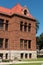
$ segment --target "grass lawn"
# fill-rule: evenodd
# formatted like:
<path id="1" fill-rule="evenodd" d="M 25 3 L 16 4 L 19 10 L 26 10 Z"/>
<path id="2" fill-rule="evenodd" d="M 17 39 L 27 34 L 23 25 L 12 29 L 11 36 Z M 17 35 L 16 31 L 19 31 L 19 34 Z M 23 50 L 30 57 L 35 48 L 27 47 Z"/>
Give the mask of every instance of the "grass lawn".
<path id="1" fill-rule="evenodd" d="M 23 60 L 21 61 L 43 61 L 43 58 L 39 58 L 35 59 Z"/>
<path id="2" fill-rule="evenodd" d="M 43 65 L 43 63 L 23 63 L 21 64 L 8 64 L 11 65 Z M 21 60 L 24 61 L 28 62 L 26 61 L 30 62 L 29 61 L 31 62 L 32 60 L 33 62 L 36 61 L 40 61 L 38 62 L 43 61 L 43 58 L 36 58 L 38 59 L 34 59 L 26 60 Z M 21 61 L 20 60 L 20 62 L 21 62 Z"/>
<path id="3" fill-rule="evenodd" d="M 31 64 L 9 64 L 12 65 L 43 65 L 40 63 L 33 63 Z"/>

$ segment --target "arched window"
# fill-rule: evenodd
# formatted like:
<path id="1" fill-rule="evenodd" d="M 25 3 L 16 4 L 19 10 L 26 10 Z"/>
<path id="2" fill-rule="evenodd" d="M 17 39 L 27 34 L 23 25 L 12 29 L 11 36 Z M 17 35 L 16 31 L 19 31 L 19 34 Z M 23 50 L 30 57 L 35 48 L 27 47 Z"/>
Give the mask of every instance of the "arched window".
<path id="1" fill-rule="evenodd" d="M 20 31 L 22 31 L 23 27 L 23 22 L 21 20 L 20 25 Z"/>
<path id="2" fill-rule="evenodd" d="M 31 23 L 29 23 L 28 26 L 28 31 L 32 30 L 31 29 Z"/>
<path id="3" fill-rule="evenodd" d="M 20 39 L 20 48 L 23 48 L 23 39 Z"/>
<path id="4" fill-rule="evenodd" d="M 27 10 L 25 8 L 24 13 L 25 16 L 27 14 Z"/>
<path id="5" fill-rule="evenodd" d="M 8 22 L 10 21 L 6 20 L 5 30 L 8 30 Z"/>
<path id="6" fill-rule="evenodd" d="M 27 40 L 24 40 L 24 48 L 27 49 Z"/>
<path id="7" fill-rule="evenodd" d="M 24 31 L 28 30 L 27 29 L 27 23 L 24 23 Z"/>

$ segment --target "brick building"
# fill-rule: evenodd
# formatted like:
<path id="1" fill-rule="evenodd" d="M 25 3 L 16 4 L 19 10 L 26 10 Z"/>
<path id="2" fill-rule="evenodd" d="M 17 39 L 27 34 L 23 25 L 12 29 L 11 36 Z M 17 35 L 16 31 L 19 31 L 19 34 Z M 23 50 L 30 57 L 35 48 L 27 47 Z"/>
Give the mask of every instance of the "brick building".
<path id="1" fill-rule="evenodd" d="M 19 4 L 17 4 L 17 5 L 10 9 L 5 8 L 1 7 L 0 8 L 0 57 L 3 59 L 9 59 L 14 60 L 15 58 L 19 59 L 23 59 L 36 58 L 37 57 L 36 48 L 36 21 L 30 13 L 28 9 L 26 8 L 28 7 L 23 7 Z"/>

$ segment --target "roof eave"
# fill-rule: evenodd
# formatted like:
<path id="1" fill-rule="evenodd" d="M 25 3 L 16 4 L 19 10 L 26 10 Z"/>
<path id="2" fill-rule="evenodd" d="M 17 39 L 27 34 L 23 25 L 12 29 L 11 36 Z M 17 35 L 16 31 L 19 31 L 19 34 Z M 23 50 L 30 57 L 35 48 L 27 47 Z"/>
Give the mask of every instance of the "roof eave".
<path id="1" fill-rule="evenodd" d="M 26 19 L 31 20 L 36 22 L 36 19 L 31 18 L 26 16 L 15 13 L 11 15 L 12 14 L 0 13 L 0 15 L 5 16 L 11 18 L 15 16 Z"/>

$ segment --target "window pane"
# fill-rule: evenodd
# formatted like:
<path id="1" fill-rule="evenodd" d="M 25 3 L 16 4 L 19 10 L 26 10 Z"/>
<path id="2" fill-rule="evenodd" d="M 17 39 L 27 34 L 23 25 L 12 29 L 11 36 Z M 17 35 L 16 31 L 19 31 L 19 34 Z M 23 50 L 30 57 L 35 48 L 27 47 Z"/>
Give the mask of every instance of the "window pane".
<path id="1" fill-rule="evenodd" d="M 8 30 L 8 20 L 6 20 L 5 29 L 6 30 Z"/>
<path id="2" fill-rule="evenodd" d="M 23 59 L 23 55 L 25 54 L 21 53 L 21 59 Z"/>
<path id="3" fill-rule="evenodd" d="M 8 58 L 8 54 L 7 52 L 5 56 L 6 58 L 7 60 Z"/>
<path id="4" fill-rule="evenodd" d="M 20 31 L 22 31 L 23 27 L 23 22 L 20 22 Z"/>
<path id="5" fill-rule="evenodd" d="M 8 48 L 8 39 L 5 39 L 5 48 Z"/>
<path id="6" fill-rule="evenodd" d="M 24 13 L 25 16 L 27 14 L 27 10 L 25 8 Z"/>
<path id="7" fill-rule="evenodd" d="M 28 40 L 28 48 L 31 48 L 31 40 Z"/>
<path id="8" fill-rule="evenodd" d="M 25 23 L 24 26 L 24 31 L 28 30 L 27 29 L 27 23 Z"/>
<path id="9" fill-rule="evenodd" d="M 20 39 L 20 48 L 23 48 L 23 39 Z"/>
<path id="10" fill-rule="evenodd" d="M 3 38 L 0 38 L 0 48 L 3 47 Z"/>
<path id="11" fill-rule="evenodd" d="M 31 24 L 29 23 L 28 27 L 28 31 L 32 30 L 31 29 Z"/>
<path id="12" fill-rule="evenodd" d="M 3 19 L 0 19 L 0 29 L 3 29 L 4 21 Z"/>
<path id="13" fill-rule="evenodd" d="M 27 48 L 27 40 L 24 40 L 24 48 Z"/>

